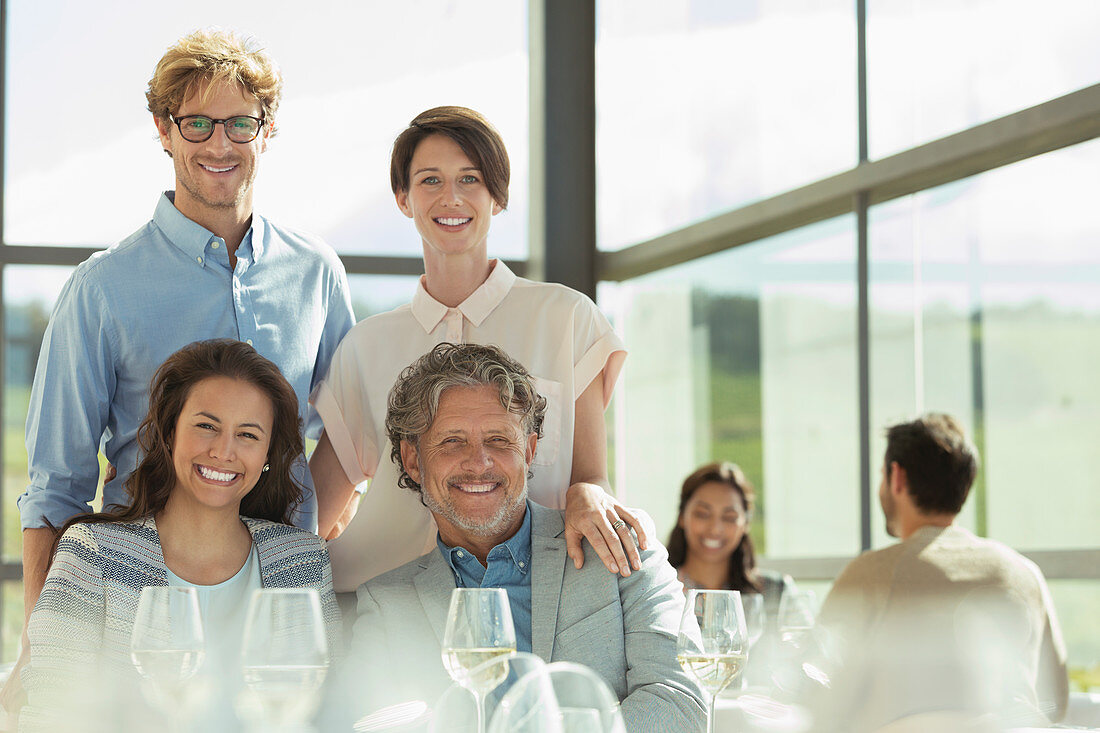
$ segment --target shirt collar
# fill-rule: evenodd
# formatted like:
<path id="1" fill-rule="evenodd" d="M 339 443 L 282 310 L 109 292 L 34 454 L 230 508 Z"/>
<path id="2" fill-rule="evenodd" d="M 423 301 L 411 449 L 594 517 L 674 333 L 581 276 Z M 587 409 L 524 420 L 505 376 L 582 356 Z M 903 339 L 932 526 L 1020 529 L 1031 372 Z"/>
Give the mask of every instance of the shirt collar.
<path id="1" fill-rule="evenodd" d="M 501 260 L 492 260 L 493 266 L 487 279 L 456 308 L 475 326 L 479 326 L 500 304 L 507 295 L 516 279 L 514 274 Z M 449 308 L 435 299 L 425 289 L 425 276 L 421 276 L 411 307 L 413 315 L 428 334 L 443 320 Z"/>
<path id="2" fill-rule="evenodd" d="M 205 263 L 208 247 L 217 238 L 215 234 L 183 215 L 174 205 L 175 191 L 166 191 L 160 196 L 153 218 L 154 222 L 171 243 L 186 254 L 193 260 Z M 238 258 L 253 262 L 261 256 L 267 226 L 262 217 L 253 213 L 252 224 L 238 248 L 237 253 Z"/>
<path id="3" fill-rule="evenodd" d="M 520 527 L 510 538 L 492 548 L 486 558 L 495 558 L 503 556 L 498 550 L 503 547 L 516 570 L 525 576 L 530 568 L 532 515 L 530 500 L 526 500 L 525 515 Z M 437 546 L 455 573 L 459 571 L 454 557 L 457 552 L 461 550 L 473 556 L 468 550 L 460 546 L 451 547 L 445 544 L 437 533 Z"/>

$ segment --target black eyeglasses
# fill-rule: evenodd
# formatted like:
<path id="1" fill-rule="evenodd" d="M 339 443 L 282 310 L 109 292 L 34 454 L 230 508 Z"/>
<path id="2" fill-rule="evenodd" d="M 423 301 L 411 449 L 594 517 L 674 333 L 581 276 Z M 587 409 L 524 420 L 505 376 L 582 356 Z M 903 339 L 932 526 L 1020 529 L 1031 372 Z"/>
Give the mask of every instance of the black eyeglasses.
<path id="1" fill-rule="evenodd" d="M 187 115 L 179 117 L 170 116 L 185 140 L 196 143 L 203 142 L 209 139 L 218 123 L 223 124 L 226 135 L 233 143 L 245 144 L 254 140 L 258 135 L 264 124 L 264 119 L 245 115 L 241 115 L 223 119 L 214 119 L 200 115 Z"/>

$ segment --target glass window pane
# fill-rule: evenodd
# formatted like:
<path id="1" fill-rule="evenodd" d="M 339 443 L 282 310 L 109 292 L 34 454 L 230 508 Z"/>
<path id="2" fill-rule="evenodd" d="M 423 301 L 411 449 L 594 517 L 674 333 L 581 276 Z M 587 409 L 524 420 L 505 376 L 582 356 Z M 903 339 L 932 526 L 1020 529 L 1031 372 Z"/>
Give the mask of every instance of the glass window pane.
<path id="1" fill-rule="evenodd" d="M 509 0 L 485 0 L 473 14 L 466 6 L 443 0 L 391 3 L 314 2 L 309 5 L 309 24 L 325 32 L 302 32 L 302 3 L 276 0 L 257 6 L 198 0 L 184 4 L 104 2 L 94 3 L 17 0 L 8 3 L 5 237 L 7 244 L 106 245 L 128 235 L 151 217 L 159 191 L 173 187 L 173 165 L 162 153 L 144 98 L 147 83 L 162 52 L 188 30 L 216 23 L 260 38 L 281 67 L 287 84 L 278 116 L 279 134 L 270 140 L 257 177 L 255 209 L 285 225 L 319 233 L 340 252 L 420 255 L 420 240 L 411 223 L 397 210 L 389 184 L 389 156 L 393 139 L 419 111 L 442 104 L 460 104 L 480 110 L 499 128 L 508 145 L 513 169 L 509 210 L 496 218 L 491 248 L 494 255 L 522 259 L 527 253 L 528 165 L 528 69 L 526 4 Z M 95 84 L 73 83 L 73 70 L 106 54 L 111 63 L 97 63 Z M 49 114 L 64 114 L 64 132 L 45 131 L 39 123 Z M 393 29 L 416 28 L 415 39 Z"/>
<path id="2" fill-rule="evenodd" d="M 614 314 L 631 352 L 617 394 L 614 456 L 616 484 L 628 504 L 645 507 L 653 516 L 662 540 L 675 523 L 678 492 L 682 479 L 700 463 L 722 459 L 739 463 L 758 490 L 759 506 L 751 528 L 758 550 L 774 557 L 848 555 L 858 550 L 858 406 L 856 368 L 854 219 L 844 217 L 615 285 L 601 285 L 600 306 Z"/>
<path id="3" fill-rule="evenodd" d="M 1094 547 L 1100 526 L 1100 459 L 1094 447 L 1100 443 L 1100 385 L 1094 375 L 1100 353 L 1100 224 L 1093 213 L 1100 188 L 1094 173 L 1100 163 L 1100 141 L 1092 141 L 876 207 L 871 211 L 872 467 L 877 476 L 884 446 L 881 427 L 927 410 L 951 412 L 963 420 L 984 457 L 982 471 L 962 516 L 967 526 L 1021 550 Z M 879 511 L 874 512 L 876 546 L 888 542 Z M 1032 511 L 1037 491 L 1042 493 L 1042 514 L 1058 520 L 1037 522 Z"/>
<path id="4" fill-rule="evenodd" d="M 1066 644 L 1069 661 L 1070 691 L 1100 691 L 1100 637 L 1097 633 L 1096 619 L 1100 603 L 1100 580 L 1052 580 L 1048 582 Z"/>
<path id="5" fill-rule="evenodd" d="M 419 277 L 406 276 L 385 276 L 358 274 L 348 275 L 353 310 L 357 322 L 376 314 L 388 311 L 412 301 Z"/>
<path id="6" fill-rule="evenodd" d="M 1050 0 L 1039 5 L 1029 0 L 922 0 L 918 2 L 871 0 L 867 3 L 868 103 L 870 156 L 877 159 L 1100 82 L 1100 54 L 1095 53 L 1096 30 L 1100 25 L 1100 5 L 1092 0 Z"/>
<path id="7" fill-rule="evenodd" d="M 601 0 L 597 6 L 597 128 L 598 244 L 602 250 L 616 250 L 745 203 L 787 190 L 854 166 L 857 156 L 854 4 L 848 0 L 729 2 L 725 0 Z"/>

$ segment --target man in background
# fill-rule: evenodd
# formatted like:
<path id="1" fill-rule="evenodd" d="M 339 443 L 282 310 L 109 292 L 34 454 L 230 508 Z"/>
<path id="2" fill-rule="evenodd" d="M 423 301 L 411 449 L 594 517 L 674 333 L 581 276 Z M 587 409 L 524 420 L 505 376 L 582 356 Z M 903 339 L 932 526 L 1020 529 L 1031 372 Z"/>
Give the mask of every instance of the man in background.
<path id="1" fill-rule="evenodd" d="M 931 414 L 888 428 L 886 452 L 879 494 L 888 532 L 902 542 L 860 555 L 842 571 L 821 609 L 820 624 L 838 635 L 845 662 L 837 684 L 841 708 L 832 715 L 847 722 L 847 730 L 873 729 L 896 718 L 938 710 L 996 716 L 1011 727 L 1055 721 L 1063 717 L 1069 699 L 1065 648 L 1047 585 L 1037 565 L 998 541 L 978 537 L 955 523 L 977 474 L 978 458 L 957 420 L 945 414 Z"/>

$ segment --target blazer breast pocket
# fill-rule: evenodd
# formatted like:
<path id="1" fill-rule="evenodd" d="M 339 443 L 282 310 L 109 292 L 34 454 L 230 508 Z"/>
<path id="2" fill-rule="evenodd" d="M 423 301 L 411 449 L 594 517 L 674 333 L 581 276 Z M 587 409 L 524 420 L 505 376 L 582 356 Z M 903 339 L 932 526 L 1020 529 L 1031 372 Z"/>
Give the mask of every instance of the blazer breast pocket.
<path id="1" fill-rule="evenodd" d="M 542 426 L 543 434 L 538 443 L 533 464 L 546 466 L 555 463 L 558 458 L 562 436 L 562 411 L 564 407 L 563 387 L 562 383 L 533 375 L 534 385 L 539 394 L 547 400 L 547 407 Z"/>
<path id="2" fill-rule="evenodd" d="M 595 635 L 606 640 L 623 639 L 623 625 L 621 605 L 617 602 L 613 602 L 582 618 L 556 634 L 555 641 L 555 646 L 561 650 L 578 644 L 586 636 Z M 586 645 L 596 641 L 595 637 L 582 643 Z"/>

